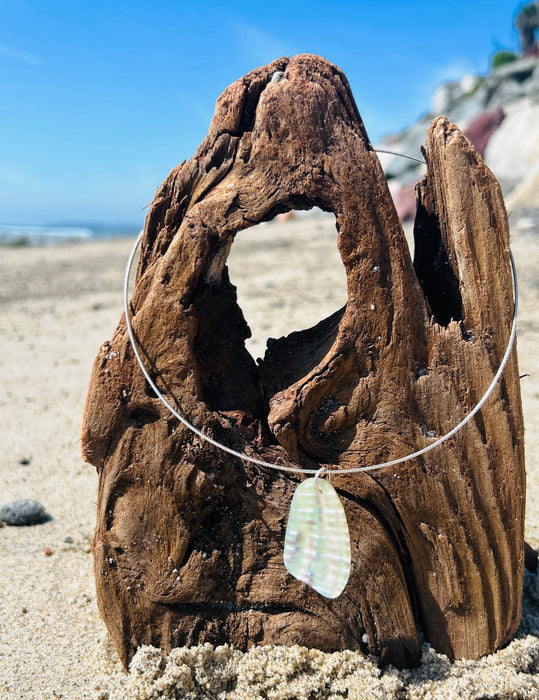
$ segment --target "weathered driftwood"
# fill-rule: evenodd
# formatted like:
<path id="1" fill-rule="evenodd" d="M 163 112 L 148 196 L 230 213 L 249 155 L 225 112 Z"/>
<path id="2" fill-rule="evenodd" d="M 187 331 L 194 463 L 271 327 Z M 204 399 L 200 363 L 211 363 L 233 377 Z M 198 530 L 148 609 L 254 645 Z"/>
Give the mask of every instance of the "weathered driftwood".
<path id="1" fill-rule="evenodd" d="M 475 405 L 491 381 L 508 342 L 513 306 L 506 212 L 497 181 L 458 129 L 442 117 L 433 122 L 426 136 L 427 175 L 419 187 L 413 264 L 377 157 L 370 144 L 344 74 L 320 57 L 303 55 L 258 69 L 230 86 L 219 99 L 209 132 L 194 158 L 173 170 L 159 191 L 148 215 L 132 304 L 134 331 L 159 385 L 189 419 L 222 442 L 263 459 L 307 467 L 368 465 L 411 453 L 449 431 Z M 352 542 L 352 573 L 345 593 L 332 602 L 286 574 L 282 553 L 288 506 L 301 477 L 255 467 L 206 444 L 182 426 L 155 397 L 134 360 L 123 318 L 111 342 L 104 343 L 94 365 L 83 425 L 83 456 L 100 471 L 97 525 L 93 547 L 99 606 L 123 663 L 128 663 L 138 646 L 149 643 L 163 647 L 228 642 L 242 649 L 258 643 L 300 644 L 325 650 L 356 649 L 378 654 L 382 662 L 408 666 L 418 661 L 418 627 L 437 650 L 453 657 L 474 658 L 501 647 L 515 631 L 520 615 L 523 565 L 524 475 L 523 432 L 516 351 L 489 402 L 473 421 L 442 446 L 421 458 L 393 468 L 332 478 L 346 509 Z M 338 247 L 347 273 L 347 307 L 310 329 L 273 342 L 258 367 L 243 346 L 248 330 L 227 275 L 226 260 L 236 233 L 284 211 L 316 205 L 336 215 Z"/>

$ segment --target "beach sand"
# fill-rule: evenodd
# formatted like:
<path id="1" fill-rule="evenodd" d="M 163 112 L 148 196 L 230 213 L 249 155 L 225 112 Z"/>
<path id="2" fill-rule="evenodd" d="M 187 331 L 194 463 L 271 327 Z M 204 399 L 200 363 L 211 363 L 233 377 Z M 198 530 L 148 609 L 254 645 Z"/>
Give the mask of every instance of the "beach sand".
<path id="1" fill-rule="evenodd" d="M 0 528 L 0 697 L 10 700 L 24 698 L 343 698 L 539 698 L 539 594 L 535 575 L 526 573 L 523 620 L 515 639 L 504 650 L 476 662 L 460 661 L 452 664 L 424 644 L 423 664 L 413 671 L 379 670 L 374 660 L 355 653 L 327 654 L 299 648 L 263 647 L 244 655 L 226 647 L 176 650 L 167 662 L 156 649 L 141 649 L 135 658 L 130 676 L 124 675 L 97 611 L 90 546 L 94 526 L 97 479 L 94 468 L 83 463 L 80 453 L 80 424 L 92 363 L 100 345 L 111 336 L 122 313 L 122 275 L 132 240 L 121 239 L 38 248 L 1 248 L 0 253 L 1 348 L 0 363 L 0 504 L 19 498 L 37 498 L 51 517 L 41 525 Z M 310 325 L 340 307 L 345 299 L 345 275 L 336 250 L 333 217 L 269 223 L 239 234 L 230 258 L 231 280 L 238 285 L 240 304 L 253 330 L 252 353 L 262 354 L 265 339 Z M 539 483 L 539 225 L 537 219 L 512 219 L 512 247 L 518 268 L 520 287 L 518 345 L 525 421 L 528 486 L 526 538 L 533 547 L 539 548 L 539 509 L 534 497 Z"/>

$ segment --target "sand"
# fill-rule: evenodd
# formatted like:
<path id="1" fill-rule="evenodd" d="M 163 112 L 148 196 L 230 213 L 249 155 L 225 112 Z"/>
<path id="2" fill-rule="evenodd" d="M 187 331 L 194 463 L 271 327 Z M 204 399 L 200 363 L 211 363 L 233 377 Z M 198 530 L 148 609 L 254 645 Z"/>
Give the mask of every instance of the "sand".
<path id="1" fill-rule="evenodd" d="M 331 654 L 300 648 L 263 647 L 244 655 L 227 647 L 178 650 L 167 660 L 151 647 L 139 650 L 129 676 L 123 673 L 97 610 L 90 547 L 94 525 L 97 480 L 95 470 L 81 460 L 79 435 L 81 418 L 92 362 L 101 343 L 110 338 L 121 314 L 123 269 L 132 241 L 124 239 L 39 248 L 0 248 L 0 353 L 0 504 L 16 498 L 35 498 L 44 505 L 51 519 L 37 526 L 0 528 L 0 697 L 10 700 L 24 698 L 343 698 L 539 698 L 539 592 L 535 575 L 526 574 L 523 619 L 517 635 L 507 648 L 476 662 L 450 662 L 425 645 L 422 665 L 414 671 L 380 670 L 374 660 L 353 653 Z M 242 233 L 233 247 L 230 264 L 232 281 L 239 286 L 240 305 L 253 328 L 252 353 L 261 354 L 265 338 L 307 326 L 338 308 L 344 302 L 344 271 L 336 253 L 333 218 L 273 222 Z M 526 433 L 528 486 L 527 541 L 539 549 L 539 510 L 533 497 L 539 483 L 539 353 L 539 222 L 536 216 L 512 217 L 512 243 L 521 286 L 518 343 Z"/>

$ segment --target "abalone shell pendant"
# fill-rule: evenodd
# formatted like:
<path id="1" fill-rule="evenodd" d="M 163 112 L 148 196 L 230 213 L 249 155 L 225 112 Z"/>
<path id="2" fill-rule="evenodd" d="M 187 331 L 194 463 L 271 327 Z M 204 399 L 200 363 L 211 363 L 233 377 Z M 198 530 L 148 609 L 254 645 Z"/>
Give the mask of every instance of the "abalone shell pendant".
<path id="1" fill-rule="evenodd" d="M 319 593 L 328 598 L 336 598 L 343 592 L 349 577 L 351 565 L 350 538 L 344 509 L 335 490 L 327 480 L 317 477 L 306 479 L 297 488 L 293 497 L 290 509 L 285 537 L 284 558 L 285 567 L 291 575 L 310 586 Z"/>

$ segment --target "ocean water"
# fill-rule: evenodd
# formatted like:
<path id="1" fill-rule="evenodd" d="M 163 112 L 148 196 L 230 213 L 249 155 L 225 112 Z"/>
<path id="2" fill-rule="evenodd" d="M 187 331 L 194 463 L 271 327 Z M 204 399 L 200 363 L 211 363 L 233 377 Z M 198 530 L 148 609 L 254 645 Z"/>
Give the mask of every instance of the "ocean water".
<path id="1" fill-rule="evenodd" d="M 96 223 L 41 225 L 26 225 L 0 224 L 0 246 L 34 246 L 53 245 L 98 239 L 106 239 L 122 237 L 136 237 L 143 228 L 143 220 L 138 224 L 108 224 Z M 334 215 L 323 211 L 317 207 L 307 210 L 294 210 L 287 215 L 293 218 L 316 218 L 322 216 L 334 217 Z"/>
<path id="2" fill-rule="evenodd" d="M 0 224 L 0 246 L 23 246 L 52 245 L 70 242 L 85 241 L 95 239 L 113 238 L 125 236 L 137 236 L 143 225 L 103 225 L 99 224 L 79 225 L 49 225 L 45 226 L 33 225 L 8 225 Z"/>

